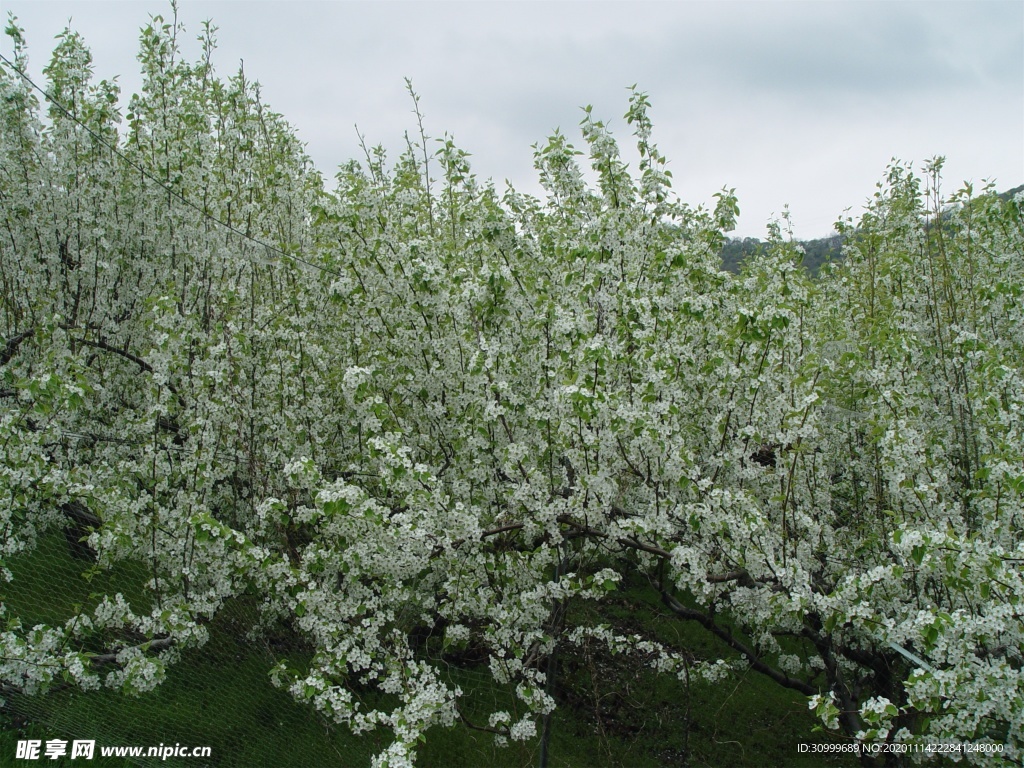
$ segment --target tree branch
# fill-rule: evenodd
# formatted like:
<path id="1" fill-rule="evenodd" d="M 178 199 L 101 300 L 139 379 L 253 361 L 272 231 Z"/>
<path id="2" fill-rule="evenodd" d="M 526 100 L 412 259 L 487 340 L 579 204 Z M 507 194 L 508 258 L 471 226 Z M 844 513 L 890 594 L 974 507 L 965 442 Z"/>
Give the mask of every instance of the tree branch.
<path id="1" fill-rule="evenodd" d="M 21 343 L 31 336 L 35 332 L 33 327 L 10 338 L 7 342 L 2 352 L 0 352 L 0 366 L 6 365 L 13 357 L 16 353 Z"/>
<path id="2" fill-rule="evenodd" d="M 126 350 L 113 346 L 101 338 L 94 340 L 83 337 L 73 337 L 73 341 L 117 355 L 135 364 L 143 371 L 154 374 L 155 370 L 146 360 Z M 164 385 L 177 399 L 182 408 L 187 405 L 175 386 L 169 381 L 165 381 Z M 71 331 L 80 329 L 70 325 L 60 324 L 63 329 Z"/>
<path id="3" fill-rule="evenodd" d="M 154 639 L 134 647 L 141 650 L 158 651 L 166 649 L 172 646 L 176 642 L 173 637 Z M 99 667 L 116 662 L 119 651 L 110 653 L 91 655 L 91 662 L 94 667 Z"/>
<path id="4" fill-rule="evenodd" d="M 731 631 L 719 625 L 708 615 L 700 611 L 688 608 L 667 592 L 661 584 L 655 583 L 663 602 L 671 611 L 681 618 L 696 621 L 744 656 L 755 670 L 765 675 L 784 687 L 792 689 L 808 696 L 819 694 L 819 690 L 806 682 L 790 676 L 766 664 L 754 650 L 732 635 Z"/>

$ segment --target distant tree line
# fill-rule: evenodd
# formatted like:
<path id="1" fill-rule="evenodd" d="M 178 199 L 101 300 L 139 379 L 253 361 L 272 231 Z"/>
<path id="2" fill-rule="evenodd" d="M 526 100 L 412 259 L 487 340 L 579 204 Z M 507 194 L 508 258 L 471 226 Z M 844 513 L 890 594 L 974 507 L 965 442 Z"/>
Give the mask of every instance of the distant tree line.
<path id="1" fill-rule="evenodd" d="M 801 264 L 811 275 L 817 276 L 822 265 L 827 262 L 836 262 L 843 258 L 842 248 L 845 240 L 841 234 L 833 233 L 827 237 L 798 241 L 804 252 Z M 766 241 L 752 237 L 730 238 L 722 248 L 721 255 L 723 267 L 726 271 L 737 274 L 741 271 L 743 263 L 751 256 L 763 252 L 770 244 Z M 1024 190 L 1024 184 L 995 195 L 1001 201 L 1008 201 L 1015 195 Z"/>
<path id="2" fill-rule="evenodd" d="M 843 237 L 838 234 L 833 234 L 827 237 L 798 242 L 804 250 L 801 264 L 809 273 L 816 276 L 822 264 L 828 261 L 836 261 L 842 258 Z M 722 248 L 721 255 L 723 269 L 737 275 L 741 270 L 744 262 L 751 256 L 764 252 L 769 243 L 758 238 L 747 237 L 729 239 Z"/>

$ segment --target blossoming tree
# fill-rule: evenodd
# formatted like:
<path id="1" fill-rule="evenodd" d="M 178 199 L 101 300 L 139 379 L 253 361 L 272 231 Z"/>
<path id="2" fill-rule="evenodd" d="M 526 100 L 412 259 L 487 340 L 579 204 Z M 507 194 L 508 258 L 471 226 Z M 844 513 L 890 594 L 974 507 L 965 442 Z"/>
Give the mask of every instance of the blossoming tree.
<path id="1" fill-rule="evenodd" d="M 720 271 L 719 251 L 739 209 L 730 190 L 709 210 L 680 203 L 653 138 L 647 96 L 633 90 L 627 114 L 641 162 L 634 176 L 605 125 L 585 111 L 581 152 L 558 132 L 534 151 L 545 200 L 477 181 L 463 152 L 448 137 L 432 144 L 422 132 L 392 164 L 379 147 L 342 167 L 328 192 L 284 119 L 270 110 L 243 72 L 224 82 L 212 70 L 213 28 L 205 28 L 200 61 L 181 60 L 178 25 L 156 18 L 140 37 L 144 84 L 121 124 L 115 84 L 92 82 L 89 52 L 77 34 L 64 33 L 47 68 L 48 114 L 20 74 L 27 62 L 22 33 L 11 21 L 16 59 L 0 71 L 0 298 L 1 562 L 27 556 L 46 530 L 80 530 L 102 570 L 123 561 L 145 564 L 147 602 L 111 593 L 57 625 L 26 626 L 5 608 L 0 639 L 0 680 L 5 690 L 42 694 L 59 684 L 150 691 L 185 649 L 205 643 L 209 619 L 240 594 L 258 595 L 266 623 L 284 619 L 316 649 L 308 669 L 274 668 L 270 678 L 356 733 L 383 726 L 395 734 L 379 764 L 408 765 L 428 728 L 464 722 L 504 740 L 530 740 L 552 708 L 551 660 L 561 646 L 597 641 L 616 653 L 638 653 L 662 674 L 722 676 L 734 665 L 615 630 L 610 622 L 578 623 L 569 606 L 588 601 L 595 616 L 626 574 L 639 575 L 678 621 L 698 623 L 737 651 L 743 664 L 804 695 L 826 724 L 861 742 L 998 744 L 1014 760 L 1022 748 L 1024 405 L 1024 221 L 1020 201 L 966 188 L 944 201 L 935 160 L 922 179 L 895 163 L 860 222 L 844 222 L 844 260 L 813 280 L 799 266 L 799 249 L 773 224 L 768 248 L 735 276 Z M 514 691 L 517 707 L 471 724 L 440 657 L 467 645 L 483 651 L 496 684 Z M 394 708 L 370 709 L 352 692 L 357 686 L 391 694 Z M 586 156 L 597 183 L 587 184 L 579 161 Z"/>

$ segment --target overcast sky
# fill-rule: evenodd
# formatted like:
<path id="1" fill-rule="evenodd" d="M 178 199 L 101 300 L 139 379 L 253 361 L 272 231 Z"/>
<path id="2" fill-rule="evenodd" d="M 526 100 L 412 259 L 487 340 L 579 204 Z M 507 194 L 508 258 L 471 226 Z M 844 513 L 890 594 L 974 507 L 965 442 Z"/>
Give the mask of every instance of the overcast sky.
<path id="1" fill-rule="evenodd" d="M 215 65 L 223 78 L 235 73 L 242 59 L 248 76 L 261 82 L 265 100 L 292 123 L 318 168 L 331 180 L 340 162 L 361 156 L 355 126 L 372 143 L 399 150 L 404 132 L 416 130 L 404 77 L 413 79 L 430 136 L 450 133 L 471 158 L 477 176 L 539 195 L 530 148 L 558 127 L 581 147 L 578 123 L 587 104 L 612 127 L 632 168 L 636 168 L 625 114 L 628 86 L 634 83 L 651 95 L 654 139 L 670 162 L 678 192 L 685 202 L 710 204 L 721 187 L 736 187 L 741 213 L 737 235 L 764 236 L 766 223 L 789 205 L 797 238 L 825 236 L 847 207 L 856 216 L 893 156 L 920 165 L 935 155 L 946 155 L 946 192 L 991 178 L 1001 190 L 1024 183 L 1024 2 L 1013 0 L 866 2 L 847 0 L 675 2 L 540 2 L 421 2 L 334 0 L 181 0 L 178 20 L 186 25 L 185 55 L 196 59 L 201 21 L 211 19 L 219 28 Z M 145 0 L 0 0 L 4 16 L 13 11 L 26 31 L 33 76 L 40 77 L 56 36 L 69 21 L 91 46 L 98 78 L 118 76 L 125 95 L 138 89 L 137 33 L 153 14 L 170 15 L 170 3 Z M 9 56 L 12 45 L 5 37 L 0 50 Z"/>

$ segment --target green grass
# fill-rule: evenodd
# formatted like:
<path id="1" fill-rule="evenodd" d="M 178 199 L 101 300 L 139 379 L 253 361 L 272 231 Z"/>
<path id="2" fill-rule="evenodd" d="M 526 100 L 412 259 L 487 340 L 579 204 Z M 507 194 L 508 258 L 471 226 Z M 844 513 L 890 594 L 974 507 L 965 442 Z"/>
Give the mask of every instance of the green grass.
<path id="1" fill-rule="evenodd" d="M 296 644 L 270 648 L 267 643 L 245 638 L 257 612 L 250 598 L 238 598 L 227 605 L 210 625 L 210 640 L 205 647 L 186 652 L 155 691 L 133 698 L 108 690 L 85 693 L 69 688 L 41 697 L 13 696 L 0 716 L 0 766 L 30 764 L 13 759 L 18 738 L 96 739 L 97 746 L 154 746 L 162 743 L 212 747 L 210 765 L 230 767 L 363 766 L 389 742 L 385 731 L 355 737 L 344 727 L 327 724 L 317 713 L 271 685 L 267 673 L 279 656 L 287 656 L 290 667 L 302 669 L 309 663 L 309 651 Z M 550 768 L 586 766 L 797 766 L 854 764 L 799 757 L 796 744 L 827 739 L 811 731 L 815 724 L 803 697 L 749 671 L 714 685 L 694 679 L 689 686 L 673 677 L 655 674 L 638 659 L 612 655 L 598 645 L 561 651 L 556 696 L 559 706 L 551 719 Z M 122 591 L 137 610 L 146 606 L 144 565 L 124 564 L 86 580 L 81 576 L 90 563 L 70 557 L 61 534 L 44 537 L 36 551 L 10 561 L 15 582 L 2 586 L 4 603 L 27 623 L 63 623 L 77 606 L 93 606 L 99 593 Z M 621 633 L 644 632 L 699 659 L 732 652 L 697 624 L 675 620 L 640 583 L 629 585 L 597 614 L 592 606 L 576 606 L 571 620 L 611 621 Z M 510 768 L 538 764 L 539 740 L 498 748 L 492 735 L 460 726 L 429 730 L 418 761 L 422 766 Z M 450 682 L 463 688 L 462 710 L 471 721 L 485 726 L 490 711 L 515 708 L 511 691 L 494 684 L 484 663 L 453 662 L 446 668 Z M 125 760 L 66 761 L 68 765 L 124 766 Z M 171 759 L 151 765 L 198 766 L 207 761 Z"/>
<path id="2" fill-rule="evenodd" d="M 638 659 L 609 653 L 602 645 L 591 644 L 566 655 L 561 665 L 560 702 L 567 727 L 586 730 L 600 743 L 604 765 L 653 766 L 676 765 L 707 766 L 789 766 L 852 765 L 854 761 L 823 761 L 820 755 L 810 759 L 797 753 L 797 744 L 832 741 L 827 734 L 814 731 L 819 721 L 809 712 L 805 697 L 749 669 L 712 684 L 693 674 L 689 682 L 655 672 Z M 656 594 L 639 579 L 625 579 L 621 592 L 601 608 L 600 615 L 587 616 L 585 608 L 577 619 L 610 622 L 618 633 L 643 635 L 689 655 L 695 661 L 720 658 L 737 659 L 739 655 L 697 623 L 680 620 L 661 606 Z"/>
<path id="3" fill-rule="evenodd" d="M 256 617 L 254 606 L 239 598 L 224 608 L 210 625 L 210 640 L 203 648 L 186 651 L 179 662 L 170 667 L 166 681 L 154 691 L 132 698 L 108 689 L 84 693 L 74 689 L 59 690 L 42 697 L 11 696 L 0 724 L 4 731 L 0 746 L 0 766 L 27 762 L 13 761 L 17 739 L 95 739 L 98 746 L 151 746 L 177 744 L 212 747 L 211 766 L 275 766 L 364 765 L 385 744 L 383 734 L 357 739 L 341 727 L 328 728 L 315 712 L 296 703 L 288 693 L 272 686 L 267 673 L 276 661 L 264 643 L 250 641 L 244 636 Z M 144 565 L 124 564 L 86 579 L 82 575 L 91 564 L 69 557 L 62 534 L 44 536 L 33 553 L 10 560 L 9 566 L 15 578 L 0 593 L 11 614 L 21 617 L 25 625 L 64 623 L 76 607 L 96 605 L 99 593 L 122 591 L 136 610 L 145 610 L 148 604 L 141 586 L 147 578 Z M 203 761 L 170 759 L 152 764 L 199 766 Z M 125 761 L 111 761 L 109 765 L 124 765 Z M 302 664 L 301 654 L 292 663 Z"/>
<path id="4" fill-rule="evenodd" d="M 136 612 L 147 613 L 150 606 L 149 597 L 142 586 L 148 578 L 144 564 L 133 562 L 122 562 L 108 569 L 97 569 L 91 561 L 71 557 L 63 534 L 51 532 L 40 537 L 37 547 L 32 552 L 11 558 L 7 563 L 14 577 L 11 583 L 0 583 L 0 597 L 22 621 L 27 628 L 41 623 L 52 626 L 63 625 L 80 607 L 91 611 L 105 594 L 123 593 Z M 89 571 L 94 571 L 90 576 L 84 575 Z"/>

